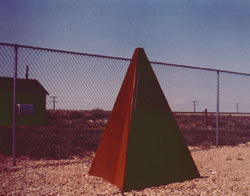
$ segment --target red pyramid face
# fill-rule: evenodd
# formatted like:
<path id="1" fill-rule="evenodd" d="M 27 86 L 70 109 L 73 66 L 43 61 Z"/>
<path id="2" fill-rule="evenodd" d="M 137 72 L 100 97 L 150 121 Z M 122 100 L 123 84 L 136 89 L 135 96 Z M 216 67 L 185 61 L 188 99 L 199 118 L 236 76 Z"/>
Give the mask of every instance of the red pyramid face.
<path id="1" fill-rule="evenodd" d="M 122 190 L 124 185 L 124 180 L 126 161 L 127 148 L 129 132 L 132 113 L 132 109 L 133 105 L 136 75 L 137 51 L 136 51 L 128 69 L 120 90 L 113 109 L 112 113 L 105 130 L 101 141 L 98 148 L 95 158 L 90 169 L 89 174 L 97 176 L 102 177 L 107 180 L 116 185 Z"/>
<path id="2" fill-rule="evenodd" d="M 102 177 L 116 185 L 123 191 L 142 188 L 190 179 L 200 176 L 177 125 L 169 106 L 150 64 L 143 49 L 137 48 L 135 51 L 114 106 L 113 110 L 90 170 L 88 174 Z"/>

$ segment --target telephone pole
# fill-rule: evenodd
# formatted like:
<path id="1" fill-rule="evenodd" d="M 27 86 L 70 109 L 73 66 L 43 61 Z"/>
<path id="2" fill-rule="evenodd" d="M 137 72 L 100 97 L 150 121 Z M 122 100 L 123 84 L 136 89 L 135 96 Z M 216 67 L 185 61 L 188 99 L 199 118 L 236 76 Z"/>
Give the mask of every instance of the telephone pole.
<path id="1" fill-rule="evenodd" d="M 235 103 L 236 106 L 236 110 L 238 114 L 239 112 L 239 104 L 241 103 Z"/>
<path id="2" fill-rule="evenodd" d="M 56 107 L 55 104 L 57 101 L 56 100 L 57 96 L 50 96 L 52 97 L 49 97 L 53 99 L 52 104 L 53 102 L 53 109 L 54 111 Z"/>
<path id="3" fill-rule="evenodd" d="M 196 112 L 196 108 L 197 104 L 198 101 L 194 100 L 195 101 L 191 101 L 193 102 L 194 112 Z"/>

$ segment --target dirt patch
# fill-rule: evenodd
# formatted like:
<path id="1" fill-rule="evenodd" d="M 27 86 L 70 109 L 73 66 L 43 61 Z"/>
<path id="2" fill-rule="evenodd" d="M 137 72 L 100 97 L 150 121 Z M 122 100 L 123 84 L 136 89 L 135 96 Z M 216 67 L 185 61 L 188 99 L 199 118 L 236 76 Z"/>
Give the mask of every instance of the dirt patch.
<path id="1" fill-rule="evenodd" d="M 77 112 L 73 111 L 49 112 L 48 125 L 38 126 L 18 126 L 16 138 L 17 167 L 12 168 L 11 149 L 11 127 L 0 127 L 0 196 L 5 195 L 122 195 L 118 188 L 106 181 L 96 177 L 87 175 L 89 169 L 99 142 L 103 133 L 110 113 L 99 110 Z M 220 120 L 221 124 L 219 134 L 219 148 L 215 148 L 215 115 L 209 115 L 205 124 L 203 114 L 175 114 L 176 119 L 179 127 L 191 152 L 202 178 L 161 186 L 148 188 L 138 191 L 132 191 L 124 194 L 128 195 L 239 195 L 249 195 L 250 190 L 250 116 L 223 116 Z"/>
<path id="2" fill-rule="evenodd" d="M 116 186 L 98 177 L 90 176 L 87 174 L 94 156 L 94 151 L 83 158 L 77 157 L 66 160 L 32 160 L 22 157 L 18 157 L 18 166 L 14 168 L 8 167 L 0 169 L 0 195 L 123 195 Z M 152 187 L 137 191 L 126 192 L 125 195 L 210 195 L 242 195 L 247 196 L 250 192 L 250 143 L 233 146 L 226 146 L 217 148 L 213 147 L 205 150 L 199 147 L 190 147 L 191 153 L 199 171 L 202 177 L 200 178 L 180 183 L 175 183 L 156 187 Z M 3 159 L 11 165 L 11 159 Z"/>

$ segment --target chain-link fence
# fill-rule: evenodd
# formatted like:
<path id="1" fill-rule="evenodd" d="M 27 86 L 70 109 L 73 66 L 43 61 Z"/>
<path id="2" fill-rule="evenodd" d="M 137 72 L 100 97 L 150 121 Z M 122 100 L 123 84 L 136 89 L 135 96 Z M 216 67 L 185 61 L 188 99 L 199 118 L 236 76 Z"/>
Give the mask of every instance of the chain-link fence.
<path id="1" fill-rule="evenodd" d="M 18 157 L 41 158 L 69 158 L 73 156 L 83 156 L 90 152 L 95 150 L 102 134 L 131 59 L 111 57 L 66 51 L 7 44 L 1 43 L 0 48 L 0 127 L 1 131 L 0 152 L 1 160 L 9 160 L 7 164 L 11 165 L 12 148 L 15 148 L 14 155 Z M 215 145 L 233 145 L 249 141 L 250 117 L 250 75 L 246 74 L 162 63 L 150 62 L 153 68 L 171 108 L 175 115 L 178 125 L 184 136 L 188 145 L 198 146 Z M 13 110 L 17 112 L 15 136 L 13 133 Z M 13 92 L 14 85 L 15 65 L 17 66 L 17 74 L 16 87 Z M 13 109 L 13 95 L 16 91 L 16 107 Z M 12 140 L 16 141 L 14 146 Z"/>

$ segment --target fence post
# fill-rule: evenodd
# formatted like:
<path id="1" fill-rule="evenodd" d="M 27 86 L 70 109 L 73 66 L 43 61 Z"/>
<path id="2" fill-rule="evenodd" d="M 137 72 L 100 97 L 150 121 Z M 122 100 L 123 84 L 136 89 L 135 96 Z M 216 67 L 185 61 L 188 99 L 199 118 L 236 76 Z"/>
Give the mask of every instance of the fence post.
<path id="1" fill-rule="evenodd" d="M 221 71 L 217 70 L 217 105 L 216 120 L 216 144 L 217 148 L 219 144 L 218 140 L 219 138 L 219 90 L 220 80 L 219 75 L 220 77 L 220 72 Z"/>
<path id="2" fill-rule="evenodd" d="M 205 128 L 209 127 L 208 126 L 208 118 L 207 120 L 208 115 L 207 112 L 208 114 L 207 109 L 207 107 L 204 111 L 205 117 L 204 116 L 205 120 Z"/>
<path id="3" fill-rule="evenodd" d="M 13 85 L 13 108 L 12 129 L 12 158 L 13 160 L 12 165 L 13 167 L 16 166 L 16 112 L 16 90 L 17 76 L 18 58 L 18 47 L 16 44 L 14 47 L 15 59 L 14 68 Z"/>

